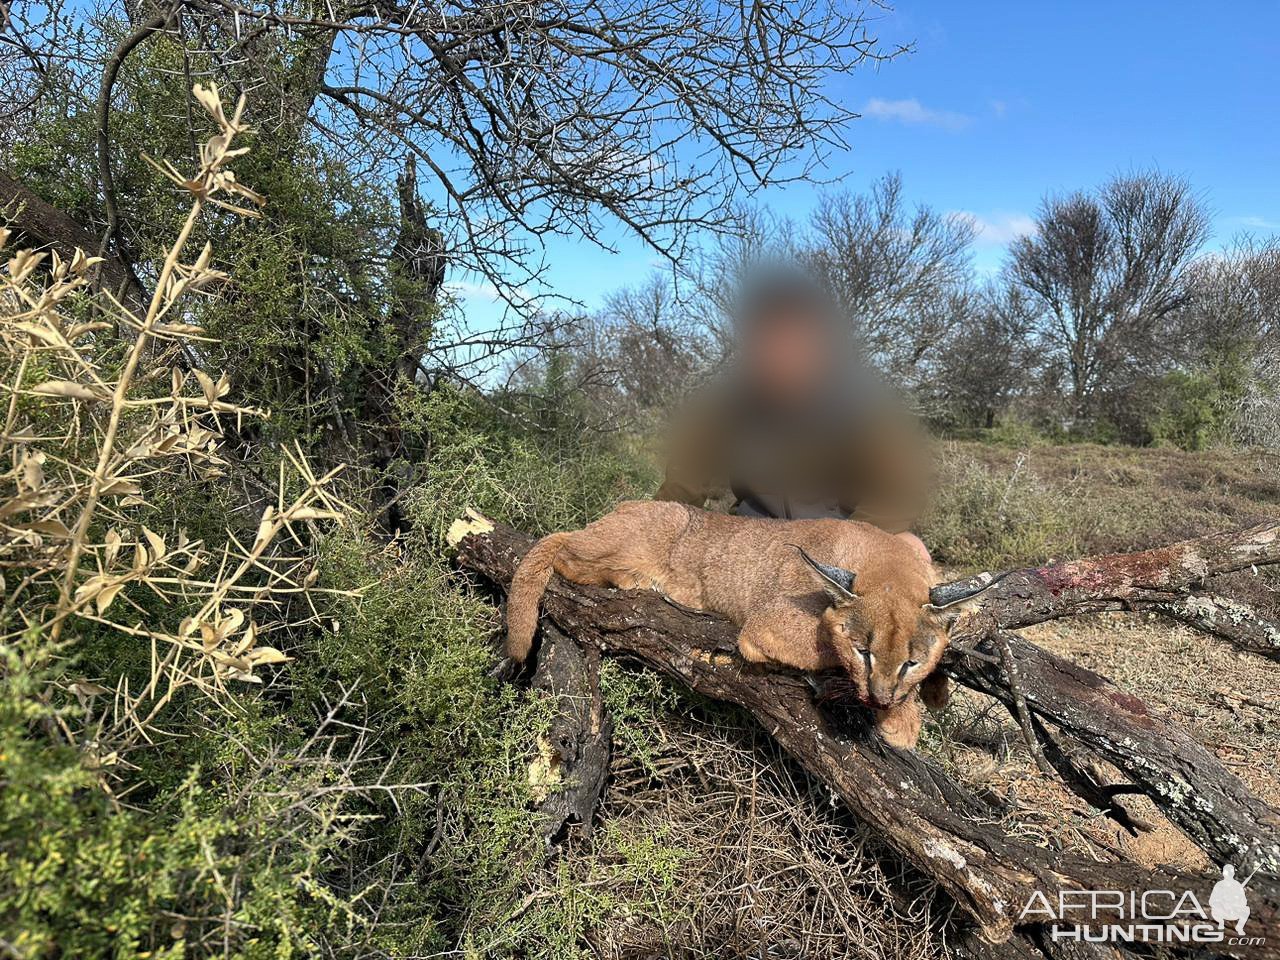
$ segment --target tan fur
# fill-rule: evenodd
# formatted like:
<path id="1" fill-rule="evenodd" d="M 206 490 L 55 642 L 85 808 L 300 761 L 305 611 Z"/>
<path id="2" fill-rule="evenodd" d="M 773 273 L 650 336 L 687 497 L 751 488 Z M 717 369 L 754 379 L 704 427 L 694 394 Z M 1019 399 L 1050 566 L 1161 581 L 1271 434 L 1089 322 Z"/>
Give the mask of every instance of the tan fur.
<path id="1" fill-rule="evenodd" d="M 876 710 L 877 730 L 893 746 L 914 747 L 922 723 L 916 690 L 932 672 L 947 646 L 946 628 L 940 615 L 926 608 L 934 578 L 933 570 L 907 542 L 867 524 L 833 519 L 789 521 L 747 518 L 711 513 L 671 502 L 632 501 L 579 531 L 553 534 L 539 542 L 524 558 L 513 577 L 508 603 L 507 654 L 522 662 L 528 655 L 536 629 L 539 601 L 553 571 L 574 583 L 658 590 L 679 604 L 723 614 L 740 627 L 738 642 L 742 657 L 754 662 L 779 664 L 807 671 L 840 669 L 854 682 L 861 700 Z M 799 546 L 816 560 L 855 572 L 855 598 L 829 598 L 817 573 L 802 559 Z M 931 707 L 945 702 L 946 680 L 940 676 L 926 687 Z"/>

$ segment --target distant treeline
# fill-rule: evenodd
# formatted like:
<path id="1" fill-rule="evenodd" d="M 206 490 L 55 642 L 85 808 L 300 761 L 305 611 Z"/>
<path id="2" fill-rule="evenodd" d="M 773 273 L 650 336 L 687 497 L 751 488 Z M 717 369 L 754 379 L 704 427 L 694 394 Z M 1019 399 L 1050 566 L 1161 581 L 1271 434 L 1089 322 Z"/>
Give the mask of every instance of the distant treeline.
<path id="1" fill-rule="evenodd" d="M 739 216 L 738 229 L 676 273 L 661 273 L 611 296 L 602 310 L 561 330 L 561 344 L 572 349 L 572 377 L 603 409 L 633 414 L 665 409 L 725 360 L 732 344 L 728 321 L 737 280 L 755 261 L 780 258 L 799 261 L 826 284 L 853 326 L 863 353 L 936 427 L 953 433 L 993 428 L 1035 430 L 1048 436 L 1141 444 L 1170 443 L 1193 450 L 1218 441 L 1276 446 L 1280 433 L 1280 243 L 1240 236 L 1221 252 L 1205 252 L 1210 235 L 1205 205 L 1186 182 L 1157 172 L 1115 177 L 1095 190 L 1045 198 L 1034 217 L 1034 229 L 1012 241 L 1000 272 L 985 278 L 971 268 L 976 226 L 972 217 L 907 206 L 899 177 L 886 175 L 865 194 L 845 192 L 828 195 L 802 225 L 753 211 Z"/>

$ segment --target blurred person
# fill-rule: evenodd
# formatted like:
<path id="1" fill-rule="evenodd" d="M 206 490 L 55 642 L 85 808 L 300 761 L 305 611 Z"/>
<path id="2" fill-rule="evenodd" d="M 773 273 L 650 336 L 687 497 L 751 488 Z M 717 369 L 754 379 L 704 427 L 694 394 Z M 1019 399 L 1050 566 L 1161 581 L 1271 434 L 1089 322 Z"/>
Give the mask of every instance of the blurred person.
<path id="1" fill-rule="evenodd" d="M 794 519 L 833 517 L 864 521 L 903 537 L 928 560 L 927 548 L 909 529 L 923 510 L 929 487 L 930 462 L 922 430 L 857 355 L 849 326 L 825 291 L 806 275 L 792 268 L 772 266 L 760 270 L 742 288 L 733 317 L 739 346 L 731 366 L 677 418 L 672 434 L 665 479 L 654 498 L 702 506 L 727 490 L 733 497 L 732 512 L 742 515 Z"/>

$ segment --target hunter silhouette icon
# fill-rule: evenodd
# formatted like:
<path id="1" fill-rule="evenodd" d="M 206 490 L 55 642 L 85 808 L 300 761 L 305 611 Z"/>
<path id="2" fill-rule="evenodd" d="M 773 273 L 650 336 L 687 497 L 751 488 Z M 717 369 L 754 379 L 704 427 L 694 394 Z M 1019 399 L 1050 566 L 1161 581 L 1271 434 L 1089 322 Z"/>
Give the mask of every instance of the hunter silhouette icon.
<path id="1" fill-rule="evenodd" d="M 1213 919 L 1222 927 L 1229 921 L 1234 922 L 1237 934 L 1243 935 L 1245 923 L 1250 914 L 1245 891 L 1245 884 L 1234 879 L 1235 869 L 1232 864 L 1224 864 L 1222 868 L 1222 879 L 1215 884 L 1209 899 L 1210 911 Z"/>

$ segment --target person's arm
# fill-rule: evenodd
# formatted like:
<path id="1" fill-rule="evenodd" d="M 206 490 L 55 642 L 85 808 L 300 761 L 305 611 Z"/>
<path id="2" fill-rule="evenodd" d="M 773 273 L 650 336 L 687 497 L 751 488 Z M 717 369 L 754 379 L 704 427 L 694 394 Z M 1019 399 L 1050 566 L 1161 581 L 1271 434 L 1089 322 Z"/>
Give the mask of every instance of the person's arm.
<path id="1" fill-rule="evenodd" d="M 701 397 L 692 402 L 673 428 L 668 446 L 665 480 L 654 495 L 654 500 L 679 502 L 702 508 L 708 499 L 718 494 L 725 480 L 720 475 L 717 451 L 721 434 L 707 397 Z"/>
<path id="2" fill-rule="evenodd" d="M 924 512 L 931 487 L 931 462 L 927 438 L 914 419 L 901 412 L 893 412 L 877 419 L 851 441 L 851 490 L 848 496 L 854 507 L 851 519 L 867 522 L 891 533 L 900 534 L 909 530 Z"/>

